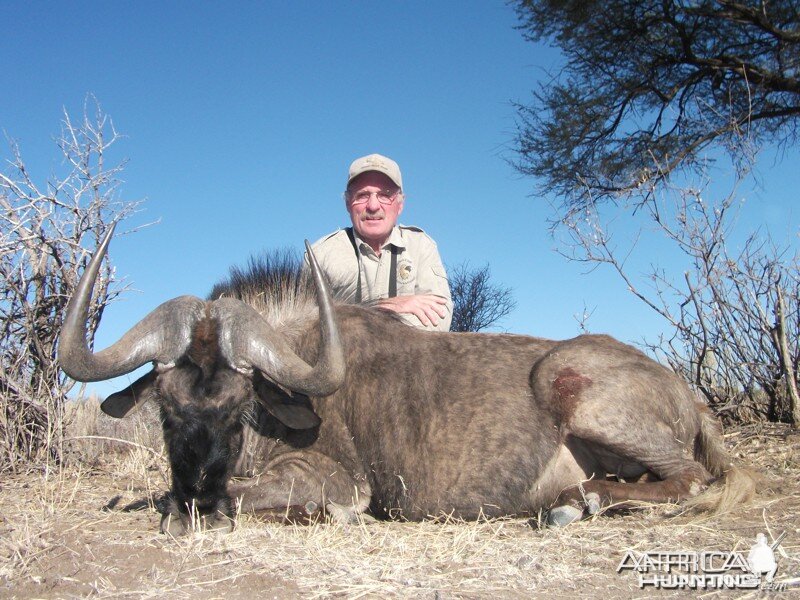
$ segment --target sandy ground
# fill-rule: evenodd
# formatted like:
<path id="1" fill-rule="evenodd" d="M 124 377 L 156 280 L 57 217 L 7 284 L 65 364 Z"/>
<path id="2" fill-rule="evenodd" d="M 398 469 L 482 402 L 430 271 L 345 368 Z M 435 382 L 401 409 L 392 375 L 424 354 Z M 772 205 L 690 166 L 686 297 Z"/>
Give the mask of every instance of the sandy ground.
<path id="1" fill-rule="evenodd" d="M 800 434 L 782 425 L 736 428 L 725 437 L 738 462 L 755 468 L 767 476 L 758 499 L 736 513 L 716 516 L 679 514 L 675 507 L 650 507 L 623 515 L 602 515 L 560 530 L 542 529 L 521 519 L 474 523 L 383 523 L 347 526 L 324 523 L 304 526 L 264 524 L 242 514 L 233 534 L 198 532 L 176 540 L 158 533 L 159 516 L 152 502 L 168 489 L 167 467 L 161 455 L 144 444 L 130 444 L 130 451 L 109 452 L 88 446 L 102 441 L 86 440 L 69 467 L 3 475 L 0 481 L 0 597 L 9 598 L 260 598 L 525 598 L 538 597 L 611 599 L 655 596 L 653 589 L 639 589 L 636 573 L 616 570 L 626 551 L 747 551 L 761 532 L 770 541 L 787 532 L 776 554 L 778 562 L 777 580 L 790 584 L 784 592 L 726 591 L 660 592 L 659 596 L 800 598 Z"/>

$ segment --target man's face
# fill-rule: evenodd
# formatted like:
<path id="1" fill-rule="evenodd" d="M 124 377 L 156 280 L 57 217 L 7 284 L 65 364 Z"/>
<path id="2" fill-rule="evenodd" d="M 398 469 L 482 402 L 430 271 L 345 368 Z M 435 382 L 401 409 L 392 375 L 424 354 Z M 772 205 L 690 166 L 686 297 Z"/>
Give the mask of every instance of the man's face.
<path id="1" fill-rule="evenodd" d="M 377 250 L 386 242 L 403 208 L 403 195 L 399 192 L 396 184 L 387 176 L 379 172 L 369 171 L 360 175 L 351 182 L 346 194 L 346 204 L 354 229 L 361 239 Z M 391 194 L 397 192 L 392 203 L 388 204 L 381 203 L 380 197 L 386 198 L 387 191 Z M 359 197 L 367 198 L 366 202 L 358 202 Z"/>

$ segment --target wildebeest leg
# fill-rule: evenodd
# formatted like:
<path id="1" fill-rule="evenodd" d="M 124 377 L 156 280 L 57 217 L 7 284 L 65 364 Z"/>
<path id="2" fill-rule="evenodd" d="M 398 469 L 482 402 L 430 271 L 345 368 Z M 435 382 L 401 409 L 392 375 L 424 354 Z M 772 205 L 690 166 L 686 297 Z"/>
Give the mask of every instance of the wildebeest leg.
<path id="1" fill-rule="evenodd" d="M 241 512 L 252 513 L 269 519 L 302 521 L 323 512 L 338 521 L 353 522 L 365 511 L 370 502 L 371 490 L 366 478 L 353 475 L 339 463 L 324 455 L 313 451 L 298 451 L 282 455 L 270 462 L 266 472 L 248 481 L 234 481 L 229 486 L 229 494 L 234 498 L 239 498 Z"/>
<path id="2" fill-rule="evenodd" d="M 547 358 L 531 374 L 532 385 L 537 396 L 545 399 L 562 420 L 564 433 L 575 443 L 579 444 L 586 455 L 583 467 L 585 481 L 562 482 L 566 487 L 556 500 L 549 522 L 556 525 L 562 525 L 581 517 L 586 509 L 593 513 L 608 504 L 630 502 L 676 502 L 699 493 L 713 478 L 703 466 L 691 458 L 700 425 L 694 399 L 684 383 L 672 373 L 650 361 L 639 360 L 638 356 L 608 341 L 604 354 L 586 344 L 599 338 L 580 339 Z M 626 483 L 606 481 L 608 473 L 626 478 L 635 478 L 647 472 L 654 474 L 660 480 L 650 483 Z"/>
<path id="3" fill-rule="evenodd" d="M 616 439 L 611 439 L 607 432 L 592 433 L 591 446 L 601 446 L 603 452 L 592 479 L 564 490 L 555 502 L 552 514 L 547 517 L 550 525 L 564 525 L 583 516 L 584 509 L 592 515 L 604 506 L 612 505 L 616 508 L 627 508 L 638 502 L 657 503 L 677 502 L 699 494 L 714 477 L 700 464 L 685 456 L 683 446 L 676 441 L 673 434 L 665 427 L 658 427 L 651 424 L 643 436 L 641 432 L 627 433 L 618 431 Z M 635 471 L 638 464 L 642 469 L 657 476 L 659 480 L 650 482 L 630 483 L 606 480 L 606 473 L 620 473 L 627 469 Z"/>
<path id="4" fill-rule="evenodd" d="M 601 506 L 591 507 L 592 494 L 596 494 L 599 501 L 603 506 L 612 504 L 618 508 L 630 507 L 636 502 L 664 503 L 680 501 L 697 495 L 710 480 L 710 476 L 704 476 L 700 470 L 687 468 L 664 480 L 647 483 L 626 483 L 617 481 L 601 480 L 590 480 L 564 491 L 559 497 L 556 504 L 563 504 L 567 502 L 584 502 L 591 512 L 596 512 Z"/>

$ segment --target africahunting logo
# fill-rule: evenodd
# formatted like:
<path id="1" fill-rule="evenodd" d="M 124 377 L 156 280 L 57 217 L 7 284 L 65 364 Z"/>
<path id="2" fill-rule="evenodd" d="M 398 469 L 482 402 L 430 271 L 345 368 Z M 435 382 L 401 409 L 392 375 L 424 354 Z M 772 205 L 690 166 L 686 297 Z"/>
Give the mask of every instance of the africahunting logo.
<path id="1" fill-rule="evenodd" d="M 617 568 L 617 572 L 632 571 L 637 574 L 639 588 L 651 587 L 658 589 L 756 589 L 784 591 L 788 584 L 774 580 L 778 565 L 774 554 L 785 536 L 785 531 L 771 545 L 766 543 L 766 535 L 759 533 L 754 544 L 746 554 L 742 552 L 704 551 L 665 551 L 643 552 L 628 550 Z"/>

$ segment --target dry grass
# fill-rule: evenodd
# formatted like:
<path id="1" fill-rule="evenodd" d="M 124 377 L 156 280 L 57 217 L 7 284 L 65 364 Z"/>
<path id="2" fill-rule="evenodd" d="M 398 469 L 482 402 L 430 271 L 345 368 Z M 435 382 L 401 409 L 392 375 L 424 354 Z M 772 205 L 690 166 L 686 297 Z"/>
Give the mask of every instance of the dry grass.
<path id="1" fill-rule="evenodd" d="M 778 577 L 786 579 L 800 575 L 800 499 L 797 494 L 800 477 L 800 435 L 782 426 L 749 427 L 732 432 L 727 439 L 739 461 L 766 473 L 773 486 L 742 512 L 717 516 L 676 515 L 675 507 L 648 507 L 631 514 L 593 518 L 562 530 L 539 529 L 522 519 L 472 523 L 382 523 L 352 526 L 321 523 L 308 526 L 288 526 L 260 523 L 244 514 L 232 534 L 198 533 L 176 540 L 157 533 L 158 515 L 150 501 L 168 489 L 168 472 L 154 415 L 146 412 L 131 420 L 112 422 L 96 415 L 96 405 L 74 407 L 86 413 L 74 420 L 72 458 L 68 467 L 11 475 L 0 486 L 0 596 L 15 598 L 40 597 L 207 598 L 330 598 L 528 598 L 532 596 L 632 598 L 650 595 L 637 588 L 634 574 L 615 571 L 626 550 L 747 550 L 760 531 L 775 537 L 785 530 Z M 741 592 L 728 592 L 709 596 L 746 595 Z M 130 504 L 140 505 L 143 510 L 125 510 Z M 103 510 L 115 498 L 114 510 Z M 108 441 L 122 435 L 126 442 Z"/>

